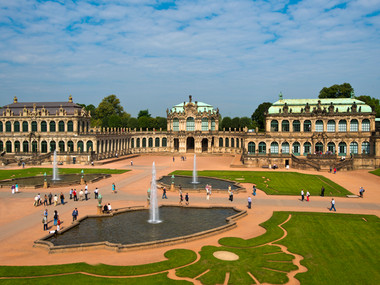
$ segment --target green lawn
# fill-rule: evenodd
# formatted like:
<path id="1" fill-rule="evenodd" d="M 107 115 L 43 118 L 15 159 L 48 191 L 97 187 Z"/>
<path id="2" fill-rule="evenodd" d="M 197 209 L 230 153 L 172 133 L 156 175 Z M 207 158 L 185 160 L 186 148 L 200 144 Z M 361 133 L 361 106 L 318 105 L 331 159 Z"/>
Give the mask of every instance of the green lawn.
<path id="1" fill-rule="evenodd" d="M 302 188 L 305 192 L 309 191 L 312 196 L 320 195 L 321 187 L 325 186 L 325 196 L 344 196 L 352 193 L 339 185 L 320 175 L 314 175 L 292 172 L 270 171 L 198 171 L 198 175 L 201 176 L 221 178 L 244 183 L 251 183 L 256 184 L 258 189 L 262 190 L 270 195 L 299 195 Z M 192 171 L 175 171 L 169 174 L 192 176 Z"/>
<path id="2" fill-rule="evenodd" d="M 380 176 L 380 168 L 373 171 L 371 171 L 369 172 L 378 176 Z"/>
<path id="3" fill-rule="evenodd" d="M 8 170 L 0 170 L 0 180 L 8 179 L 13 178 L 29 177 L 36 176 L 42 176 L 46 172 L 47 175 L 52 175 L 52 168 L 24 168 L 26 169 Z M 131 170 L 108 169 L 87 168 L 83 168 L 85 174 L 95 173 L 110 174 L 121 174 Z M 82 169 L 80 168 L 59 168 L 59 174 L 80 174 Z"/>

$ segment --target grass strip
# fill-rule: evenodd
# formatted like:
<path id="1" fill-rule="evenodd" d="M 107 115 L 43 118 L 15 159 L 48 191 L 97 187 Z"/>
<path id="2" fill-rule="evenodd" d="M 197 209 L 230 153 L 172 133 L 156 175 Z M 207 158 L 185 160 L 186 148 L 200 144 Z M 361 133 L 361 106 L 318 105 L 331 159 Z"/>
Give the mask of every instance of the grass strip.
<path id="1" fill-rule="evenodd" d="M 369 172 L 375 175 L 380 176 L 380 168 L 373 171 L 371 171 Z"/>
<path id="2" fill-rule="evenodd" d="M 302 188 L 305 192 L 309 191 L 312 196 L 316 196 L 320 195 L 322 185 L 325 189 L 325 196 L 345 196 L 351 194 L 348 190 L 337 184 L 324 176 L 299 173 L 295 172 L 269 171 L 198 171 L 198 176 L 213 177 L 230 180 L 243 183 L 251 183 L 256 184 L 257 188 L 269 195 L 299 195 Z M 181 171 L 177 170 L 169 174 L 191 176 L 193 171 Z"/>

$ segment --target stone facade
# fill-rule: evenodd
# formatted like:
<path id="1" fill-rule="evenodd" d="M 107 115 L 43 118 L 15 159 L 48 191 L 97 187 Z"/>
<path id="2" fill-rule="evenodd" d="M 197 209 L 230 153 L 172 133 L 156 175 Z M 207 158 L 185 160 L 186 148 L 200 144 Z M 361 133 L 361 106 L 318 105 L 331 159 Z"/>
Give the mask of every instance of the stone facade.
<path id="1" fill-rule="evenodd" d="M 4 163 L 21 161 L 50 159 L 49 155 L 56 149 L 60 161 L 66 163 L 86 163 L 127 154 L 156 153 L 180 154 L 191 153 L 230 154 L 241 154 L 242 166 L 269 167 L 276 165 L 280 167 L 293 167 L 322 169 L 334 166 L 349 168 L 372 168 L 380 166 L 380 133 L 376 131 L 374 114 L 369 106 L 356 99 L 283 99 L 280 94 L 280 100 L 274 103 L 266 115 L 266 131 L 262 133 L 247 129 L 219 130 L 219 110 L 210 105 L 192 100 L 191 95 L 188 101 L 174 106 L 167 110 L 167 130 L 141 130 L 122 128 L 90 128 L 91 115 L 72 101 L 71 95 L 68 102 L 18 103 L 16 96 L 13 103 L 4 107 L 0 119 L 0 152 Z"/>

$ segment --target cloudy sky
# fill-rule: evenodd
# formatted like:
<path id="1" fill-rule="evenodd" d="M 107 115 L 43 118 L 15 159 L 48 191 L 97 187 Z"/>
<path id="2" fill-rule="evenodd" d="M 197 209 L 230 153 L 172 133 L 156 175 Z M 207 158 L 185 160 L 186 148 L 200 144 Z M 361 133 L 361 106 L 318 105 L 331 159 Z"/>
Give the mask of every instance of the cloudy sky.
<path id="1" fill-rule="evenodd" d="M 73 96 L 75 102 L 96 105 L 107 95 L 116 94 L 127 112 L 135 116 L 139 110 L 148 108 L 153 116 L 164 116 L 166 109 L 187 99 L 190 93 L 195 100 L 205 102 L 218 107 L 223 116 L 250 116 L 259 104 L 265 101 L 275 102 L 281 90 L 285 98 L 316 98 L 321 88 L 346 82 L 351 83 L 357 95 L 364 94 L 380 98 L 380 0 L 338 1 L 330 0 L 291 1 L 275 0 L 258 1 L 238 0 L 181 1 L 121 0 L 66 1 L 0 0 L 0 106 L 10 104 L 16 95 L 20 101 L 67 101 L 69 94 Z"/>

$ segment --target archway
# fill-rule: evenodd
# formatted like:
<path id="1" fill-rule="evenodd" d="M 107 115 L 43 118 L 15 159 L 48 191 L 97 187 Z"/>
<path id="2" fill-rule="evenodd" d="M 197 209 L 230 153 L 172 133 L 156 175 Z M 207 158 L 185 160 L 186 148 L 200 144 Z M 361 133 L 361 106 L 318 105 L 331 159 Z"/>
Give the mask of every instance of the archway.
<path id="1" fill-rule="evenodd" d="M 207 138 L 203 138 L 202 141 L 202 152 L 208 152 L 208 140 Z"/>
<path id="2" fill-rule="evenodd" d="M 187 152 L 194 152 L 194 146 L 195 142 L 194 141 L 194 137 L 188 137 L 187 140 L 186 149 L 187 147 Z"/>
<path id="3" fill-rule="evenodd" d="M 174 138 L 174 151 L 179 151 L 179 139 L 178 138 Z"/>

